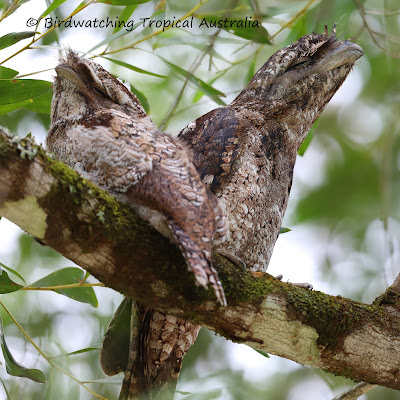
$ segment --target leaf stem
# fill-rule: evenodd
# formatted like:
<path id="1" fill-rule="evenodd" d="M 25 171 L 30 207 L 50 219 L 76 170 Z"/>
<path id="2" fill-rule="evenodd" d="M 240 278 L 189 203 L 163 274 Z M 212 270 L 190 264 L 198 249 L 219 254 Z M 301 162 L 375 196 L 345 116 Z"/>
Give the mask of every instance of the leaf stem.
<path id="1" fill-rule="evenodd" d="M 149 35 L 137 41 L 130 45 L 122 47 L 119 49 L 108 52 L 105 52 L 100 55 L 106 55 L 111 54 L 125 50 L 130 49 L 143 42 L 151 38 L 172 28 L 172 25 L 169 26 L 155 31 Z M 187 13 L 183 16 L 178 19 L 182 20 L 182 21 L 192 16 L 195 12 L 209 1 L 210 0 L 200 0 L 200 2 Z"/>
<path id="2" fill-rule="evenodd" d="M 19 54 L 23 51 L 30 48 L 31 45 L 39 40 L 59 26 L 62 23 L 69 19 L 81 11 L 86 8 L 91 4 L 96 2 L 96 0 L 89 0 L 87 3 L 78 8 L 74 11 L 67 17 L 62 20 L 58 23 L 49 29 L 37 38 L 33 38 L 32 41 L 7 58 L 1 62 L 0 63 L 1 66 L 3 64 L 12 58 Z"/>
<path id="3" fill-rule="evenodd" d="M 2 301 L 0 299 L 0 304 L 21 332 L 25 337 L 39 353 L 49 364 L 63 373 L 76 382 L 88 391 L 99 400 L 107 400 L 107 399 L 98 394 L 93 391 L 74 376 L 51 360 L 49 356 L 43 352 L 30 337 L 14 317 Z"/>
<path id="4" fill-rule="evenodd" d="M 60 285 L 55 286 L 37 287 L 27 286 L 20 289 L 22 290 L 58 290 L 74 288 L 85 287 L 104 287 L 106 286 L 102 283 L 76 283 L 72 284 Z"/>

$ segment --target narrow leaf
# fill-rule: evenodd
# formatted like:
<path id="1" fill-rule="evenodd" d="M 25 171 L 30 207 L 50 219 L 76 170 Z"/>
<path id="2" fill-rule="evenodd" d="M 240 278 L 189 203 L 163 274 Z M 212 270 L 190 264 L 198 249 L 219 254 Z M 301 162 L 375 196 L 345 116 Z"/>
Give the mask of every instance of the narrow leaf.
<path id="1" fill-rule="evenodd" d="M 225 94 L 211 86 L 206 83 L 191 73 L 172 63 L 161 57 L 160 57 L 163 61 L 169 65 L 172 70 L 185 77 L 197 87 L 204 92 L 204 93 L 218 104 L 223 106 L 227 105 L 217 96 L 225 96 Z"/>
<path id="2" fill-rule="evenodd" d="M 142 25 L 142 21 L 141 21 L 131 26 L 129 32 L 126 28 L 109 36 L 90 49 L 87 53 L 91 53 L 92 52 L 98 48 L 111 42 L 131 32 L 139 26 Z"/>
<path id="3" fill-rule="evenodd" d="M 1 50 L 10 46 L 11 46 L 24 39 L 34 36 L 37 32 L 33 31 L 26 31 L 24 32 L 13 32 L 0 37 L 0 50 Z"/>
<path id="4" fill-rule="evenodd" d="M 157 36 L 157 41 L 153 43 L 152 47 L 155 49 L 165 46 L 176 45 L 187 45 L 192 46 L 195 44 L 204 46 L 205 41 L 209 40 L 209 36 L 200 34 L 196 35 L 189 32 L 184 30 L 185 34 L 178 34 L 173 30 L 168 30 Z M 241 40 L 229 38 L 218 37 L 216 42 L 219 44 L 242 44 L 245 43 Z"/>
<path id="5" fill-rule="evenodd" d="M 88 352 L 98 350 L 102 347 L 100 345 L 97 347 L 89 347 L 75 351 L 69 353 L 61 354 L 54 356 L 50 357 L 52 358 L 56 358 L 69 356 L 79 354 Z"/>
<path id="6" fill-rule="evenodd" d="M 192 99 L 193 104 L 194 103 L 196 103 L 204 96 L 204 92 L 201 90 L 197 90 Z M 224 72 L 220 74 L 208 81 L 207 80 L 207 84 L 211 85 L 218 79 L 224 75 Z"/>
<path id="7" fill-rule="evenodd" d="M 12 69 L 1 66 L 0 67 L 0 79 L 10 79 L 14 77 L 18 74 L 18 71 L 16 71 Z"/>
<path id="8" fill-rule="evenodd" d="M 6 365 L 6 369 L 7 373 L 13 376 L 24 377 L 36 382 L 41 383 L 46 383 L 46 377 L 43 372 L 37 369 L 29 369 L 20 364 L 15 360 L 10 351 L 6 343 L 4 335 L 3 322 L 0 315 L 0 338 L 1 346 Z"/>
<path id="9" fill-rule="evenodd" d="M 2 263 L 0 261 L 0 267 L 4 269 L 13 275 L 20 279 L 23 284 L 26 285 L 26 283 L 24 279 L 18 272 L 13 269 L 8 267 Z"/>
<path id="10" fill-rule="evenodd" d="M 150 1 L 151 0 L 98 0 L 98 2 L 116 6 L 132 6 L 146 3 Z"/>
<path id="11" fill-rule="evenodd" d="M 42 13 L 38 19 L 40 22 L 40 20 L 48 15 L 57 8 L 63 3 L 67 0 L 54 0 L 48 8 Z"/>
<path id="12" fill-rule="evenodd" d="M 249 66 L 245 79 L 245 83 L 247 86 L 247 83 L 251 80 L 255 73 L 255 67 L 256 57 L 254 57 L 249 65 Z"/>
<path id="13" fill-rule="evenodd" d="M 227 18 L 223 19 L 217 16 L 210 16 L 200 15 L 197 17 L 202 19 L 199 26 L 209 27 L 207 28 L 214 27 L 221 28 L 230 33 L 242 38 L 258 43 L 267 44 L 271 44 L 270 36 L 267 30 L 258 22 L 247 17 L 243 20 L 233 20 Z"/>
<path id="14" fill-rule="evenodd" d="M 131 6 L 126 6 L 121 13 L 119 17 L 119 21 L 128 21 L 130 17 L 135 10 L 137 6 L 138 5 L 135 5 Z M 121 26 L 115 26 L 113 33 L 120 31 L 123 27 L 122 23 Z"/>
<path id="15" fill-rule="evenodd" d="M 11 400 L 11 398 L 5 385 L 2 379 L 0 377 L 0 380 L 2 384 L 7 397 L 7 400 Z"/>
<path id="16" fill-rule="evenodd" d="M 138 67 L 136 67 L 132 65 L 119 60 L 113 59 L 106 57 L 103 56 L 102 58 L 104 58 L 116 64 L 124 67 L 139 73 L 146 74 L 157 77 L 162 78 L 168 78 L 167 76 L 159 74 L 144 70 Z"/>
<path id="17" fill-rule="evenodd" d="M 24 286 L 17 283 L 10 279 L 10 278 L 6 271 L 2 270 L 1 269 L 0 280 L 0 294 L 2 294 L 14 292 L 19 290 Z"/>
<path id="18" fill-rule="evenodd" d="M 47 385 L 46 392 L 44 400 L 50 400 L 54 399 L 53 394 L 53 381 L 54 373 L 54 369 L 52 366 L 51 370 L 51 374 L 49 379 L 48 380 Z"/>
<path id="19" fill-rule="evenodd" d="M 256 350 L 257 352 L 267 358 L 270 358 L 270 355 L 267 353 L 260 350 Z"/>
<path id="20" fill-rule="evenodd" d="M 30 287 L 51 287 L 72 284 L 82 282 L 86 272 L 76 267 L 69 267 L 58 270 L 31 284 Z M 94 307 L 98 306 L 97 298 L 92 287 L 75 287 L 77 288 L 55 289 L 55 292 L 77 301 L 90 304 Z"/>
<path id="21" fill-rule="evenodd" d="M 108 384 L 121 385 L 123 381 L 123 377 L 120 375 L 114 375 L 116 376 L 105 378 L 100 378 L 102 379 L 84 381 L 83 383 L 99 383 Z"/>
<path id="22" fill-rule="evenodd" d="M 305 153 L 311 142 L 314 135 L 315 130 L 318 125 L 319 121 L 319 119 L 317 119 L 307 135 L 305 139 L 301 145 L 298 151 L 298 155 L 302 157 Z"/>
<path id="23" fill-rule="evenodd" d="M 291 231 L 291 230 L 290 228 L 282 227 L 280 229 L 280 234 L 286 233 Z"/>
<path id="24" fill-rule="evenodd" d="M 131 85 L 130 91 L 137 97 L 139 101 L 142 105 L 148 115 L 150 112 L 150 106 L 146 96 L 140 91 Z"/>

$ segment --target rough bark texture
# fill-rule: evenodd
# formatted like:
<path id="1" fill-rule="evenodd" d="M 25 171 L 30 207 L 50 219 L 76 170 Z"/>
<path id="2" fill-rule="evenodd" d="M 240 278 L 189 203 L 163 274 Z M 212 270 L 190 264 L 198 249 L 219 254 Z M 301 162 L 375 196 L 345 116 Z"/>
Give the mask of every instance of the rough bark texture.
<path id="1" fill-rule="evenodd" d="M 219 307 L 213 292 L 195 287 L 193 276 L 186 269 L 185 263 L 179 251 L 152 228 L 137 217 L 133 210 L 118 202 L 60 162 L 54 161 L 28 139 L 11 138 L 0 132 L 0 214 L 87 270 L 106 285 L 149 306 L 205 326 L 234 341 L 248 344 L 252 347 L 343 376 L 400 390 L 399 372 L 400 368 L 400 325 L 399 294 L 395 287 L 389 290 L 371 306 L 347 299 L 297 287 L 279 281 L 267 274 L 239 270 L 222 257 L 213 257 L 227 297 L 228 307 Z"/>

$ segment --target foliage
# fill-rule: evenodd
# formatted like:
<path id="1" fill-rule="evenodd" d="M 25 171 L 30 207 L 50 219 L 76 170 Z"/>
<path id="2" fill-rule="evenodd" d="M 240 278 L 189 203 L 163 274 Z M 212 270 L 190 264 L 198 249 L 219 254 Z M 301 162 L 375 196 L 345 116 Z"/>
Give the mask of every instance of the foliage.
<path id="1" fill-rule="evenodd" d="M 100 5 L 88 0 L 79 4 L 71 0 L 55 0 L 45 8 L 37 0 L 2 1 L 0 48 L 0 124 L 23 136 L 31 131 L 40 141 L 48 129 L 51 95 L 50 82 L 58 51 L 68 44 L 79 49 L 131 84 L 132 89 L 160 128 L 176 132 L 186 124 L 206 112 L 233 99 L 271 54 L 301 36 L 337 23 L 338 34 L 357 41 L 366 52 L 348 79 L 349 83 L 320 117 L 301 150 L 302 158 L 296 170 L 293 192 L 284 226 L 282 241 L 290 240 L 297 232 L 305 232 L 302 245 L 315 253 L 315 281 L 332 292 L 370 303 L 387 287 L 398 273 L 400 224 L 398 164 L 400 123 L 398 118 L 400 57 L 399 10 L 396 0 L 385 0 L 384 7 L 376 0 L 323 0 L 272 2 L 249 0 L 156 1 L 112 0 Z M 64 268 L 67 261 L 23 234 L 12 248 L 0 247 L 2 302 L 9 312 L 2 313 L 8 351 L 24 365 L 45 371 L 47 384 L 34 383 L 20 384 L 21 378 L 10 377 L 0 365 L 0 376 L 10 398 L 53 399 L 62 392 L 63 399 L 92 398 L 88 388 L 108 399 L 115 399 L 121 377 L 105 379 L 98 366 L 98 345 L 119 297 L 103 287 L 97 290 L 99 309 L 94 309 L 97 299 L 92 287 L 99 284 L 75 267 Z M 179 398 L 249 398 L 300 399 L 303 392 L 310 393 L 309 398 L 329 398 L 351 384 L 348 380 L 253 353 L 266 372 L 251 380 L 238 366 L 227 361 L 232 348 L 221 338 L 214 339 L 203 329 L 199 338 L 185 359 Z M 247 17 L 260 22 L 259 28 L 212 28 L 198 24 L 215 20 L 242 21 Z M 93 21 L 95 16 L 98 20 L 126 21 L 125 26 L 116 24 L 103 28 L 68 28 L 67 21 Z M 366 395 L 368 399 L 400 399 L 398 392 L 377 388 Z M 32 60 L 46 59 L 45 66 L 50 72 L 40 74 Z M 6 241 L 8 222 L 1 219 L 0 229 Z M 40 20 L 27 30 L 28 17 Z M 178 21 L 186 21 L 187 27 L 171 26 Z M 86 34 L 92 40 L 82 44 L 81 36 Z M 47 26 L 46 18 L 51 18 L 53 25 Z M 43 363 L 37 359 L 37 351 L 42 355 Z M 29 342 L 37 348 L 33 354 Z M 36 283 L 28 286 L 23 279 Z M 59 354 L 56 359 L 47 354 Z"/>

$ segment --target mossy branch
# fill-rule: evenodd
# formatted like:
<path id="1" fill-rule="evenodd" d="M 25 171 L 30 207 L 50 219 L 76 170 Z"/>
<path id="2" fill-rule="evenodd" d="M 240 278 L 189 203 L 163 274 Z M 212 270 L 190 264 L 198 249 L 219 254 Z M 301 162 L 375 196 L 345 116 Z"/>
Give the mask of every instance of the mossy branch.
<path id="1" fill-rule="evenodd" d="M 84 268 L 106 285 L 147 305 L 204 325 L 232 340 L 245 343 L 255 348 L 350 378 L 400 390 L 398 375 L 400 368 L 400 312 L 395 299 L 368 305 L 343 298 L 301 288 L 279 281 L 267 274 L 249 272 L 237 268 L 224 258 L 216 254 L 214 260 L 226 293 L 228 306 L 220 308 L 212 292 L 196 287 L 192 274 L 187 271 L 184 260 L 177 248 L 136 215 L 134 211 L 81 177 L 65 165 L 52 159 L 29 139 L 10 137 L 0 131 L 0 214 L 18 225 L 27 232 Z"/>

